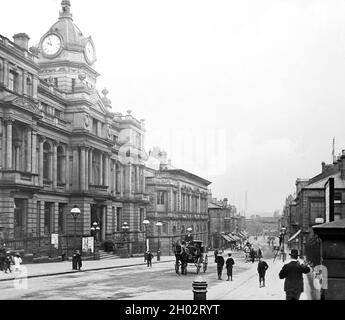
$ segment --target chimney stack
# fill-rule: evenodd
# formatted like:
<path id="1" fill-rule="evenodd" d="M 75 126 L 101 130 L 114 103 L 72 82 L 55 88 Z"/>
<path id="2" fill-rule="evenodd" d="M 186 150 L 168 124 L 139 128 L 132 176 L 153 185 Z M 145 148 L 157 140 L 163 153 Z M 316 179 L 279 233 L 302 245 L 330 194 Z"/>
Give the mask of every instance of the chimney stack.
<path id="1" fill-rule="evenodd" d="M 341 160 L 340 168 L 341 178 L 343 180 L 345 180 L 345 150 L 342 150 L 342 154 L 340 158 Z"/>
<path id="2" fill-rule="evenodd" d="M 325 162 L 323 162 L 321 163 L 322 167 L 322 174 L 325 170 L 326 166 Z"/>
<path id="3" fill-rule="evenodd" d="M 30 39 L 28 35 L 25 33 L 18 33 L 13 36 L 14 42 L 15 44 L 23 49 L 28 50 L 29 39 Z"/>
<path id="4" fill-rule="evenodd" d="M 228 199 L 226 198 L 223 199 L 224 207 L 226 208 L 228 204 Z"/>

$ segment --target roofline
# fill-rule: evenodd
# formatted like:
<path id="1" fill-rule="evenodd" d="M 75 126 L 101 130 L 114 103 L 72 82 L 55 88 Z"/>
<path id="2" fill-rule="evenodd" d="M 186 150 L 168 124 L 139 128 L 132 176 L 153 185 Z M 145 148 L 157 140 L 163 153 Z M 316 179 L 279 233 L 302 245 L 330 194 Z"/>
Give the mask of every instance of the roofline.
<path id="1" fill-rule="evenodd" d="M 211 182 L 194 174 L 189 172 L 182 169 L 164 169 L 162 170 L 156 170 L 159 172 L 175 173 L 175 174 L 177 173 L 187 177 L 191 177 L 202 182 L 203 183 L 208 186 L 209 185 L 213 182 Z"/>

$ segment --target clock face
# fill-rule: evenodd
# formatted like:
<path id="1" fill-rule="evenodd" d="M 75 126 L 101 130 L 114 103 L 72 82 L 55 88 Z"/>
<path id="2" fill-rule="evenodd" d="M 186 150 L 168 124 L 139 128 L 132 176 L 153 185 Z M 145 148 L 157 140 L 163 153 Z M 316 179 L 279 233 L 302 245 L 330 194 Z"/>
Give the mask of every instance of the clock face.
<path id="1" fill-rule="evenodd" d="M 53 55 L 57 53 L 60 50 L 61 46 L 61 41 L 59 37 L 56 35 L 52 34 L 50 35 L 49 35 L 43 40 L 42 45 L 43 52 L 47 55 Z"/>
<path id="2" fill-rule="evenodd" d="M 90 41 L 88 42 L 87 43 L 85 47 L 85 52 L 88 63 L 92 63 L 94 61 L 95 51 L 94 53 L 94 48 L 91 42 Z"/>

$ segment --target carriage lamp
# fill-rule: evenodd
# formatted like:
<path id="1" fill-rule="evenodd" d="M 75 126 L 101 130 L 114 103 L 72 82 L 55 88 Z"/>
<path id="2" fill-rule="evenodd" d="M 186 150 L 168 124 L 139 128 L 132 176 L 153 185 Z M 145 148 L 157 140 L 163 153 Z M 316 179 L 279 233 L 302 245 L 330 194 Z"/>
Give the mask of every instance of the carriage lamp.
<path id="1" fill-rule="evenodd" d="M 90 229 L 94 239 L 94 259 L 96 259 L 96 249 L 99 247 L 96 244 L 96 243 L 98 239 L 97 235 L 100 230 L 99 223 L 95 222 L 93 222 L 92 227 Z"/>
<path id="2" fill-rule="evenodd" d="M 157 261 L 160 261 L 160 252 L 161 254 L 160 247 L 160 238 L 161 228 L 163 224 L 161 224 L 163 223 L 158 221 L 156 224 L 156 225 L 158 228 L 158 244 L 157 257 Z"/>

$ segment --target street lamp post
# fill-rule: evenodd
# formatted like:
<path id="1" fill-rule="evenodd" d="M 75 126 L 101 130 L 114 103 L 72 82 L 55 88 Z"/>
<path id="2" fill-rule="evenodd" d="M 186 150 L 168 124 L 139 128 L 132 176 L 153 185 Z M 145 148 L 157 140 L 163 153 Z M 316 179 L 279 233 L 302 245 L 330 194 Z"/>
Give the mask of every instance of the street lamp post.
<path id="1" fill-rule="evenodd" d="M 161 224 L 163 223 L 158 221 L 156 224 L 156 225 L 158 228 L 158 244 L 157 257 L 157 261 L 160 261 L 160 253 L 161 255 L 160 246 L 160 238 L 161 228 L 163 224 Z"/>
<path id="2" fill-rule="evenodd" d="M 94 240 L 94 260 L 96 260 L 96 251 L 98 248 L 97 243 L 98 237 L 98 233 L 100 230 L 99 224 L 97 222 L 93 222 L 92 227 L 90 229 L 92 233 Z"/>
<path id="3" fill-rule="evenodd" d="M 145 257 L 146 258 L 146 252 L 149 251 L 149 239 L 147 237 L 147 228 L 150 222 L 148 221 L 150 220 L 145 219 L 142 223 L 144 224 L 145 230 L 145 249 L 144 247 L 145 252 L 144 255 Z M 145 261 L 147 260 L 145 259 Z"/>
<path id="4" fill-rule="evenodd" d="M 124 243 L 127 242 L 127 249 L 129 255 L 129 242 L 127 240 L 127 233 L 129 229 L 128 223 L 127 222 L 123 222 L 122 227 L 122 229 L 124 233 Z"/>
<path id="5" fill-rule="evenodd" d="M 76 250 L 76 221 L 81 212 L 79 208 L 75 205 L 71 210 L 70 213 L 74 220 L 74 253 Z"/>

